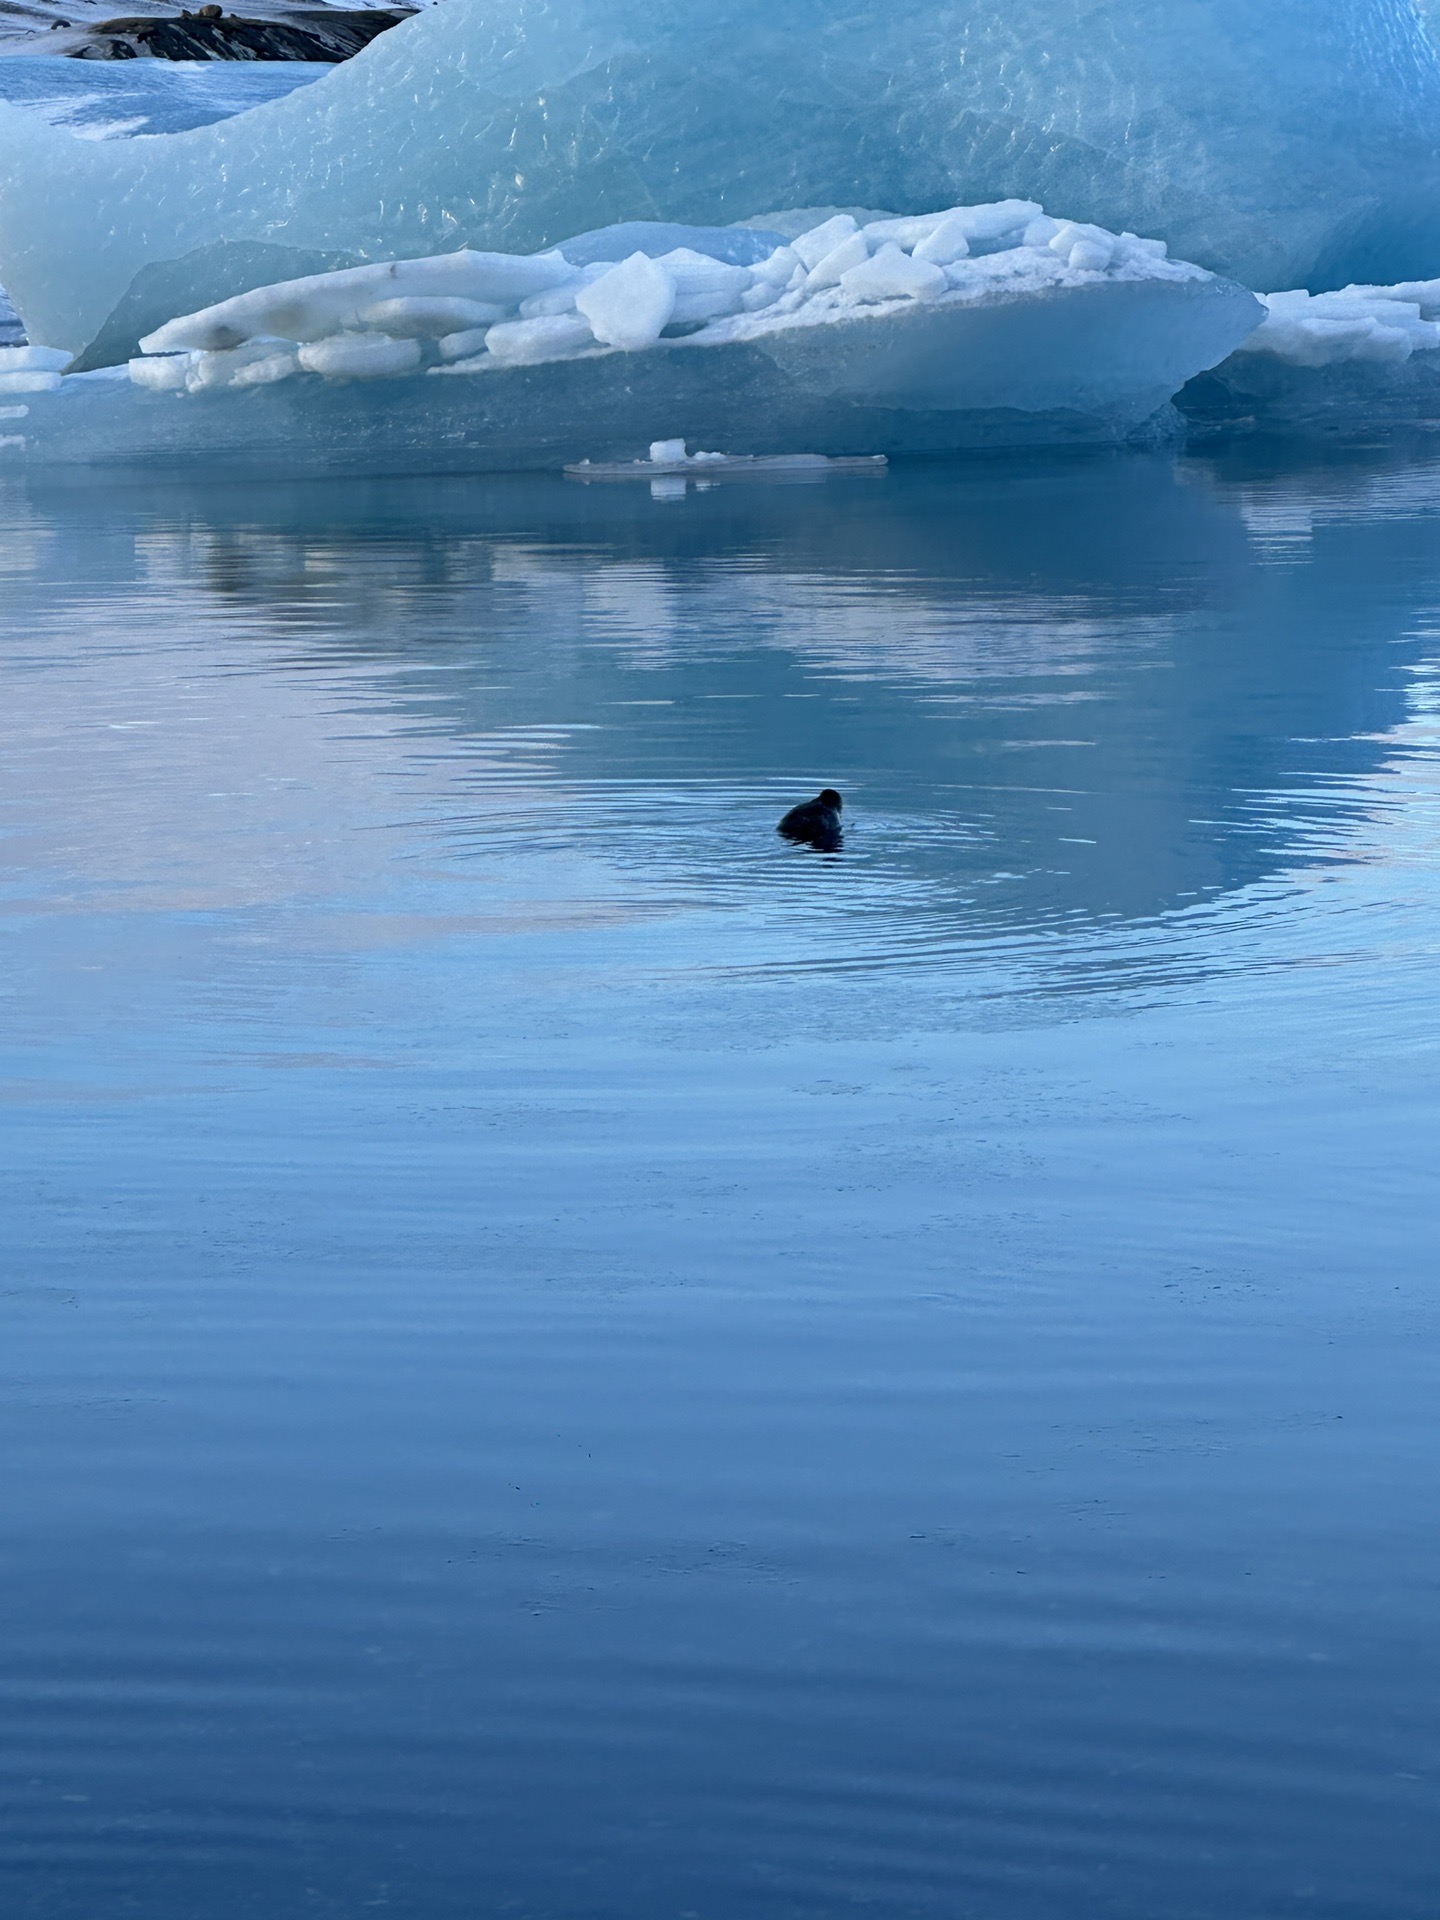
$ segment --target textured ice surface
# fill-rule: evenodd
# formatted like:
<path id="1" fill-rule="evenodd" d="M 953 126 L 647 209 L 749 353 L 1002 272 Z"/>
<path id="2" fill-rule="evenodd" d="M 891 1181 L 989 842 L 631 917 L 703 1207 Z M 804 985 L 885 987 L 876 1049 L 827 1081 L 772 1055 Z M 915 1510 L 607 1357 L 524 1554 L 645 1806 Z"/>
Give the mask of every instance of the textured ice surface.
<path id="1" fill-rule="evenodd" d="M 1085 221 L 1163 235 L 1177 252 L 1257 286 L 1321 285 L 1433 272 L 1440 249 L 1440 63 L 1408 0 L 974 0 L 963 8 L 928 0 L 860 7 L 851 0 L 710 0 L 444 0 L 307 88 L 214 127 L 100 149 L 0 109 L 0 275 L 36 337 L 114 358 L 164 316 L 261 282 L 325 266 L 472 247 L 537 250 L 567 233 L 639 215 L 713 224 L 752 218 L 778 206 L 862 204 L 904 214 L 961 200 L 1022 196 L 1061 206 Z"/>
<path id="2" fill-rule="evenodd" d="M 1124 440 L 1154 418 L 1187 376 L 1222 359 L 1262 317 L 1254 296 L 1189 264 L 1168 260 L 1160 244 L 1048 218 L 1031 202 L 949 210 L 912 222 L 829 217 L 745 267 L 703 252 L 704 229 L 651 232 L 650 242 L 679 240 L 667 251 L 575 264 L 559 249 L 516 257 L 469 250 L 312 276 L 250 291 L 158 327 L 126 369 L 55 376 L 0 452 L 0 465 L 198 465 L 226 470 L 422 472 L 558 466 L 568 461 L 625 459 L 677 433 L 729 454 L 861 454 Z M 969 225 L 995 244 L 943 266 L 913 256 L 930 236 Z M 450 333 L 454 320 L 482 320 L 486 312 L 504 316 Z M 635 227 L 615 230 L 613 250 L 637 236 Z"/>

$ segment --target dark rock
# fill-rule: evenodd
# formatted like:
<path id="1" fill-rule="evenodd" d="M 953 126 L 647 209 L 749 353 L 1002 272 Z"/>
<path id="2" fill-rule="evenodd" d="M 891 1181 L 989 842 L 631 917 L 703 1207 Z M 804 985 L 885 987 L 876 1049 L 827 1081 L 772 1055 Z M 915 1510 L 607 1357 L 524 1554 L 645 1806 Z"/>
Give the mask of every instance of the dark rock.
<path id="1" fill-rule="evenodd" d="M 293 10 L 282 20 L 257 20 L 224 14 L 219 5 L 207 4 L 193 14 L 161 17 L 123 16 L 98 23 L 84 42 L 69 51 L 69 57 L 87 59 L 124 59 L 142 57 L 192 61 L 218 60 L 339 62 L 350 58 L 379 35 L 412 16 L 413 9 Z"/>

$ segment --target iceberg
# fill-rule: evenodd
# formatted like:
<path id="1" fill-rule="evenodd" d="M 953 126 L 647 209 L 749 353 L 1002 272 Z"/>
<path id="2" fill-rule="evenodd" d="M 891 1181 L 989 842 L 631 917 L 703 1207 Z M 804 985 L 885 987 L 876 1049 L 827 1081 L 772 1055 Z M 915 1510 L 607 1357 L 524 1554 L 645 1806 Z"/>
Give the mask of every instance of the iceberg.
<path id="1" fill-rule="evenodd" d="M 529 256 L 471 249 L 309 275 L 247 291 L 156 326 L 126 367 L 68 373 L 65 349 L 23 349 L 12 376 L 28 397 L 0 448 L 0 467 L 207 467 L 228 473 L 411 473 L 558 468 L 577 461 L 622 461 L 679 436 L 732 455 L 865 455 L 1062 444 L 1117 444 L 1164 428 L 1171 396 L 1192 375 L 1223 360 L 1265 317 L 1254 296 L 1194 265 L 1170 259 L 1163 242 L 1049 217 L 1036 202 L 1010 201 L 919 216 L 772 215 L 773 226 L 724 234 L 712 255 L 708 230 L 632 221 Z"/>
<path id="2" fill-rule="evenodd" d="M 32 335 L 98 366 L 125 358 L 162 319 L 262 284 L 330 269 L 460 250 L 537 253 L 570 233 L 639 215 L 691 225 L 733 225 L 784 207 L 869 208 L 902 218 L 924 208 L 1018 197 L 1066 207 L 1080 225 L 1158 234 L 1181 256 L 1257 287 L 1396 280 L 1432 271 L 1440 254 L 1440 61 L 1410 0 L 1203 0 L 974 0 L 964 8 L 922 0 L 863 8 L 827 0 L 709 0 L 446 0 L 391 31 L 311 85 L 212 126 L 95 146 L 13 108 L 0 108 L 0 277 Z"/>
<path id="3" fill-rule="evenodd" d="M 1213 435 L 1249 433 L 1338 440 L 1394 438 L 1415 432 L 1431 439 L 1440 420 L 1440 279 L 1381 286 L 1353 286 L 1316 295 L 1297 289 L 1260 296 L 1264 320 L 1221 365 L 1188 383 L 1177 402 L 1196 430 Z"/>

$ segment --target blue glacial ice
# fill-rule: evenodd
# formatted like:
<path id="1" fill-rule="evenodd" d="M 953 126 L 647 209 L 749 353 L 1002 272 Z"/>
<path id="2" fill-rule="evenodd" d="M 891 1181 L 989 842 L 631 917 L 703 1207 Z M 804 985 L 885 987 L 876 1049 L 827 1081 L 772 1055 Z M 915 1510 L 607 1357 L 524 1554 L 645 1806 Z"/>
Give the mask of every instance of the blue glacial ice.
<path id="1" fill-rule="evenodd" d="M 0 467 L 215 466 L 233 472 L 416 472 L 557 467 L 573 460 L 624 460 L 677 435 L 730 454 L 890 454 L 1063 443 L 1117 443 L 1150 432 L 1185 379 L 1225 358 L 1263 318 L 1264 308 L 1244 289 L 1167 255 L 1164 243 L 1047 216 L 1037 203 L 1013 200 L 916 216 L 782 215 L 773 228 L 723 231 L 631 222 L 534 255 L 471 250 L 344 269 L 253 289 L 156 327 L 127 367 L 61 375 L 67 354 L 0 357 L 0 398 L 14 396 Z"/>
<path id="2" fill-rule="evenodd" d="M 1440 249 L 1440 63 L 1410 0 L 1149 0 L 978 0 L 966 7 L 901 0 L 882 8 L 825 0 L 710 0 L 444 0 L 303 90 L 212 127 L 99 147 L 0 108 L 0 275 L 34 336 L 104 363 L 165 318 L 251 286 L 328 268 L 475 247 L 529 253 L 585 228 L 643 217 L 723 226 L 787 206 L 888 208 L 896 212 L 1020 196 L 1107 228 L 1161 235 L 1176 253 L 1258 287 L 1396 280 L 1433 271 Z"/>

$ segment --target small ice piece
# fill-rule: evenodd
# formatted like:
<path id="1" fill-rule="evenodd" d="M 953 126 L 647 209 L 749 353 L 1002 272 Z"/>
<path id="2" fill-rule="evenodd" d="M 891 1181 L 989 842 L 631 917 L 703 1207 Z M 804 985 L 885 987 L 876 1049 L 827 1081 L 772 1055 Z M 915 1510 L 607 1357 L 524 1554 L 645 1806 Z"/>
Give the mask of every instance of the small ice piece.
<path id="1" fill-rule="evenodd" d="M 637 252 L 580 291 L 576 298 L 576 309 L 589 323 L 595 337 L 600 343 L 634 351 L 654 344 L 673 316 L 676 297 L 675 283 L 665 268 L 644 254 Z"/>
<path id="2" fill-rule="evenodd" d="M 57 372 L 36 369 L 32 371 L 0 372 L 0 394 L 52 392 L 61 386 L 61 375 Z"/>
<path id="3" fill-rule="evenodd" d="M 225 389 L 234 386 L 269 384 L 298 371 L 299 363 L 294 348 L 283 342 L 256 341 L 236 349 L 200 353 L 186 357 L 188 362 L 184 384 L 189 392 Z"/>
<path id="4" fill-rule="evenodd" d="M 954 214 L 954 209 L 920 215 L 888 218 L 868 222 L 862 230 L 875 248 L 889 241 L 897 245 L 904 251 L 910 252 Z"/>
<path id="5" fill-rule="evenodd" d="M 536 364 L 569 356 L 596 345 L 596 336 L 588 322 L 576 312 L 498 324 L 489 328 L 485 341 L 488 357 L 505 365 Z"/>
<path id="6" fill-rule="evenodd" d="M 949 283 L 944 269 L 927 262 L 910 259 L 892 242 L 882 246 L 874 256 L 844 272 L 839 284 L 844 295 L 857 302 L 872 303 L 900 298 L 933 299 L 946 291 Z"/>
<path id="7" fill-rule="evenodd" d="M 514 311 L 513 307 L 452 296 L 411 296 L 388 299 L 362 309 L 358 316 L 363 326 L 395 337 L 438 338 L 451 333 L 485 326 L 508 318 Z"/>
<path id="8" fill-rule="evenodd" d="M 344 333 L 301 346 L 298 355 L 300 365 L 308 371 L 332 378 L 357 379 L 398 377 L 417 370 L 421 363 L 421 349 L 415 339 L 392 339 L 382 334 L 352 334 Z"/>
<path id="9" fill-rule="evenodd" d="M 1001 201 L 954 209 L 954 213 L 963 219 L 972 251 L 982 245 L 992 245 L 1014 234 L 1018 235 L 1028 228 L 1029 224 L 1043 214 L 1043 207 L 1035 201 L 1009 199 Z"/>
<path id="10" fill-rule="evenodd" d="M 720 261 L 688 248 L 680 248 L 660 257 L 659 263 L 671 277 L 675 287 L 675 301 L 670 323 L 703 322 L 741 311 L 744 297 L 751 287 L 752 274 L 749 269 Z"/>
<path id="11" fill-rule="evenodd" d="M 1033 249 L 1048 249 L 1051 240 L 1059 230 L 1062 223 L 1046 214 L 1040 214 L 1023 229 L 1022 244 Z"/>
<path id="12" fill-rule="evenodd" d="M 962 212 L 951 212 L 945 216 L 925 234 L 914 243 L 912 254 L 913 259 L 944 267 L 968 256 L 970 249 L 968 228 Z"/>
<path id="13" fill-rule="evenodd" d="M 469 358 L 484 351 L 489 330 L 485 326 L 461 331 L 441 337 L 437 343 L 440 358 L 446 362 Z"/>
<path id="14" fill-rule="evenodd" d="M 774 285 L 782 289 L 789 286 L 794 279 L 797 271 L 804 272 L 803 263 L 792 247 L 785 245 L 776 249 L 753 270 L 756 285 L 762 282 Z"/>
<path id="15" fill-rule="evenodd" d="M 134 385 L 156 392 L 182 392 L 186 390 L 188 373 L 192 362 L 192 354 L 183 353 L 135 358 L 128 363 L 129 377 Z"/>
<path id="16" fill-rule="evenodd" d="M 1105 271 L 1113 264 L 1116 250 L 1116 237 L 1104 229 L 1085 223 L 1065 222 L 1050 239 L 1048 249 L 1064 260 L 1074 271 Z"/>
<path id="17" fill-rule="evenodd" d="M 686 442 L 683 438 L 653 441 L 649 448 L 649 459 L 653 464 L 677 464 L 685 461 L 687 457 Z"/>
<path id="18" fill-rule="evenodd" d="M 39 372 L 62 373 L 70 366 L 74 356 L 65 350 L 36 345 L 0 348 L 0 374 Z"/>
<path id="19" fill-rule="evenodd" d="M 562 284 L 526 298 L 520 302 L 518 312 L 521 319 L 539 318 L 574 312 L 576 296 L 583 288 L 610 271 L 616 262 L 592 262 L 578 269 L 569 280 Z"/>
<path id="20" fill-rule="evenodd" d="M 824 257 L 842 242 L 859 231 L 856 221 L 850 214 L 838 214 L 790 241 L 790 248 L 797 256 L 808 272 L 818 265 Z"/>
<path id="21" fill-rule="evenodd" d="M 1128 231 L 1120 233 L 1121 251 L 1132 258 L 1156 260 L 1165 260 L 1168 256 L 1168 246 L 1162 239 L 1138 236 Z"/>
<path id="22" fill-rule="evenodd" d="M 572 278 L 575 270 L 558 254 L 519 256 L 461 250 L 451 254 L 342 270 L 264 286 L 168 322 L 145 337 L 140 343 L 146 354 L 182 350 L 227 350 L 261 335 L 302 342 L 319 341 L 362 324 L 361 314 L 387 298 L 452 297 L 512 307 L 525 297 Z"/>
<path id="23" fill-rule="evenodd" d="M 750 313 L 760 311 L 774 304 L 780 299 L 782 291 L 781 287 L 764 280 L 760 280 L 741 296 L 741 310 Z"/>
<path id="24" fill-rule="evenodd" d="M 808 295 L 839 284 L 849 270 L 864 263 L 870 256 L 870 243 L 865 232 L 855 231 L 826 254 L 810 271 L 803 284 Z"/>

